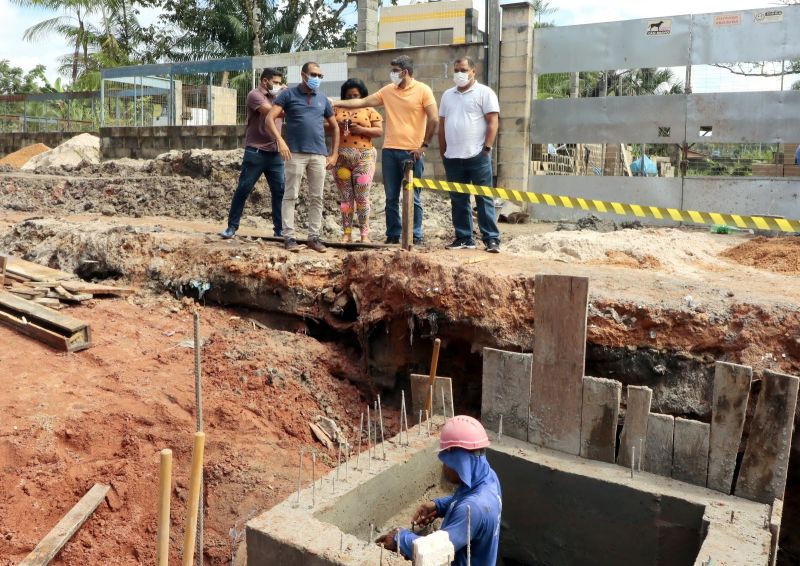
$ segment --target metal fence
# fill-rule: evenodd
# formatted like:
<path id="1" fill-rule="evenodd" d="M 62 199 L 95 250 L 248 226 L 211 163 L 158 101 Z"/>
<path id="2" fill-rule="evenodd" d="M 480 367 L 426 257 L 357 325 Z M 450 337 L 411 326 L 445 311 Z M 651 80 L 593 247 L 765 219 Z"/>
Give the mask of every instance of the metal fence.
<path id="1" fill-rule="evenodd" d="M 53 132 L 64 131 L 73 132 L 96 131 L 100 122 L 100 92 L 72 92 L 62 93 L 55 92 L 28 94 L 0 95 L 0 133 L 24 132 Z"/>

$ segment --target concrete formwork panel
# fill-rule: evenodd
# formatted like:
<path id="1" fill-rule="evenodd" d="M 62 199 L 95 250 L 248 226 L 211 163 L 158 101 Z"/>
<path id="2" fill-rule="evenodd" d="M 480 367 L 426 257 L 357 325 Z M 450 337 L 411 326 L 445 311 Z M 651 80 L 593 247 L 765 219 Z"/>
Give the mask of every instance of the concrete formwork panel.
<path id="1" fill-rule="evenodd" d="M 583 384 L 583 399 L 581 425 L 581 444 L 580 457 L 612 463 L 615 461 L 616 438 L 622 384 L 614 380 L 591 377 L 584 377 Z"/>
<path id="2" fill-rule="evenodd" d="M 697 421 L 680 418 L 675 418 L 672 478 L 697 485 L 705 486 L 707 481 L 710 425 Z"/>
<path id="3" fill-rule="evenodd" d="M 650 413 L 648 417 L 648 423 L 645 443 L 646 447 L 643 460 L 643 470 L 660 476 L 671 477 L 673 464 L 674 422 L 674 417 L 670 415 Z"/>
<path id="4" fill-rule="evenodd" d="M 752 378 L 752 368 L 745 366 L 721 362 L 716 362 L 712 410 L 707 487 L 726 493 L 731 493 L 733 477 L 740 443 L 744 426 Z"/>
<path id="5" fill-rule="evenodd" d="M 430 389 L 429 382 L 430 376 L 418 374 L 411 374 L 410 378 L 411 386 L 411 414 L 409 417 L 409 423 L 416 422 L 419 418 L 419 411 L 422 410 L 423 420 L 425 417 L 425 407 L 427 399 L 430 394 Z M 445 416 L 448 418 L 452 416 L 451 411 L 453 404 L 452 379 L 448 377 L 440 377 L 436 376 L 433 387 L 432 414 Z M 442 400 L 444 395 L 444 406 Z"/>
<path id="6" fill-rule="evenodd" d="M 485 426 L 494 431 L 498 431 L 501 415 L 503 420 L 503 433 L 522 440 L 527 440 L 531 390 L 532 355 L 484 348 L 483 357 L 481 419 Z"/>
<path id="7" fill-rule="evenodd" d="M 625 418 L 622 432 L 620 438 L 619 450 L 617 456 L 617 462 L 620 466 L 629 467 L 633 462 L 634 466 L 646 451 L 647 430 L 652 399 L 652 389 L 642 386 L 627 386 L 627 404 Z"/>

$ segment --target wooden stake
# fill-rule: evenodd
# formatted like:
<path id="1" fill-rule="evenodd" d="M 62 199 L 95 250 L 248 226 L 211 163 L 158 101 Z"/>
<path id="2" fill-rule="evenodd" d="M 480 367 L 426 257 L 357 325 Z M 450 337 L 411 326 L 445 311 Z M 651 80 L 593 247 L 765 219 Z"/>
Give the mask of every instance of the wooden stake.
<path id="1" fill-rule="evenodd" d="M 441 343 L 441 339 L 436 338 L 434 342 L 431 365 L 429 377 L 429 384 L 430 392 L 426 400 L 425 409 L 432 415 L 433 390 L 432 389 L 435 383 L 437 368 L 438 370 L 438 362 Z"/>
<path id="2" fill-rule="evenodd" d="M 160 453 L 159 507 L 157 539 L 157 566 L 167 566 L 169 561 L 170 505 L 172 465 L 172 451 L 169 449 L 163 449 Z"/>
<path id="3" fill-rule="evenodd" d="M 191 471 L 190 484 L 188 498 L 188 506 L 184 537 L 183 557 L 182 566 L 192 566 L 194 560 L 194 556 L 196 537 L 196 531 L 198 516 L 201 484 L 203 469 L 204 446 L 205 436 L 204 432 L 197 432 L 194 436 L 194 443 L 191 466 Z"/>

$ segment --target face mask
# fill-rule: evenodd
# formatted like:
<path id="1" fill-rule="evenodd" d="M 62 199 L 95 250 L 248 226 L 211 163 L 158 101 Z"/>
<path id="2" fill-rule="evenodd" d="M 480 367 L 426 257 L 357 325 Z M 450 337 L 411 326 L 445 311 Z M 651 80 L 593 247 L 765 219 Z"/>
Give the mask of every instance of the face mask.
<path id="1" fill-rule="evenodd" d="M 316 90 L 320 87 L 322 80 L 318 77 L 308 77 L 306 83 L 309 89 L 317 91 Z"/>
<path id="2" fill-rule="evenodd" d="M 282 90 L 280 86 L 276 86 L 274 85 L 270 88 L 269 92 L 274 96 L 278 95 L 280 92 Z"/>
<path id="3" fill-rule="evenodd" d="M 391 72 L 390 73 L 389 77 L 391 82 L 395 85 L 399 85 L 402 81 L 401 72 L 393 72 L 395 71 Z"/>
<path id="4" fill-rule="evenodd" d="M 470 81 L 469 74 L 466 72 L 455 72 L 453 78 L 455 84 L 459 87 L 463 87 L 467 85 Z"/>

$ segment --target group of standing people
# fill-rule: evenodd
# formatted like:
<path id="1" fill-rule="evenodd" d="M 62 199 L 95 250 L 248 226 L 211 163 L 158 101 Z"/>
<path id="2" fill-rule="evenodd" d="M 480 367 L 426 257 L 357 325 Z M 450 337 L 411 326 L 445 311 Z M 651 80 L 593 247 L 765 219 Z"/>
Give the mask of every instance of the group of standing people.
<path id="1" fill-rule="evenodd" d="M 358 225 L 360 242 L 369 242 L 370 191 L 378 156 L 372 140 L 384 135 L 383 119 L 374 107 L 383 106 L 387 118 L 381 160 L 386 203 L 386 244 L 399 244 L 401 234 L 400 201 L 405 161 L 413 161 L 415 178 L 423 175 L 425 154 L 438 128 L 439 147 L 448 181 L 492 187 L 492 149 L 498 132 L 499 104 L 495 92 L 476 81 L 474 61 L 465 55 L 454 62 L 454 87 L 444 92 L 439 107 L 429 86 L 413 78 L 414 64 L 408 55 L 391 60 L 390 83 L 371 95 L 361 80 L 349 79 L 341 86 L 341 99 L 333 102 L 318 92 L 324 77 L 319 65 L 310 61 L 301 68 L 301 83 L 288 89 L 279 70 L 264 69 L 259 86 L 248 94 L 245 151 L 239 182 L 231 203 L 227 228 L 219 235 L 231 239 L 237 231 L 246 200 L 262 173 L 271 190 L 274 235 L 283 237 L 286 250 L 299 251 L 294 224 L 295 206 L 303 176 L 308 179 L 308 247 L 321 253 L 326 249 L 320 238 L 325 170 L 331 170 L 340 195 L 344 243 L 354 241 L 353 226 Z M 448 249 L 475 249 L 470 195 L 450 192 L 455 239 Z M 501 251 L 493 198 L 475 195 L 480 232 L 487 252 Z M 414 245 L 423 244 L 421 189 L 414 189 Z M 330 152 L 325 142 L 326 132 L 331 137 Z"/>

